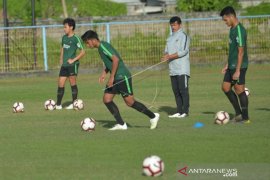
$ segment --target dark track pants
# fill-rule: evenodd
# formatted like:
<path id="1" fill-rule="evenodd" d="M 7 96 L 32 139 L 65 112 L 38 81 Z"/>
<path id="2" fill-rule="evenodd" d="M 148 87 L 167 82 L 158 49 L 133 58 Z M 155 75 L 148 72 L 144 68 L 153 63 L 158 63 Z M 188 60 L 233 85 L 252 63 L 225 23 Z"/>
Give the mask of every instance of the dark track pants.
<path id="1" fill-rule="evenodd" d="M 189 76 L 185 75 L 178 75 L 176 76 L 170 76 L 171 80 L 172 89 L 174 93 L 177 107 L 177 112 L 181 114 L 185 113 L 188 114 L 189 112 L 189 91 L 188 86 Z"/>

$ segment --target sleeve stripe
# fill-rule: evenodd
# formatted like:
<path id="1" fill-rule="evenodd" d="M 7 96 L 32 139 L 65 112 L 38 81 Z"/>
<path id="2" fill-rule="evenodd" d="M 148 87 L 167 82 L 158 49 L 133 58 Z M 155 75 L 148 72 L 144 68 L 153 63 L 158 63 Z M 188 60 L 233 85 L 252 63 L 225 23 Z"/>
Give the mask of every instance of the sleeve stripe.
<path id="1" fill-rule="evenodd" d="M 184 51 L 186 49 L 187 41 L 187 36 L 184 32 L 186 38 L 185 40 Z"/>
<path id="2" fill-rule="evenodd" d="M 242 40 L 242 36 L 239 24 L 237 27 L 238 33 L 239 42 L 239 46 L 243 46 Z"/>
<path id="3" fill-rule="evenodd" d="M 102 43 L 101 42 L 101 47 L 111 58 L 112 56 L 111 52 L 108 52 L 110 51 L 106 49 Z"/>
<path id="4" fill-rule="evenodd" d="M 81 49 L 85 49 L 84 48 L 79 37 L 76 35 L 75 36 L 80 44 L 81 48 Z"/>

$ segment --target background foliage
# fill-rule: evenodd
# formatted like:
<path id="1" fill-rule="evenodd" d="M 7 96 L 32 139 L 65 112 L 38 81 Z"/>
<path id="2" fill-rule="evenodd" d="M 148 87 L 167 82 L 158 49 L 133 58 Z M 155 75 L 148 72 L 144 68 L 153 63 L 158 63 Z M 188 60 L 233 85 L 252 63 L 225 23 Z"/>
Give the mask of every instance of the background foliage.
<path id="1" fill-rule="evenodd" d="M 245 15 L 266 15 L 270 13 L 270 3 L 264 3 L 266 2 L 262 3 L 256 6 L 247 7 L 246 10 L 246 12 L 242 14 Z"/>
<path id="2" fill-rule="evenodd" d="M 127 12 L 125 4 L 117 3 L 106 0 L 97 0 L 99 1 L 91 0 L 82 0 L 78 1 L 74 0 L 69 0 L 65 2 L 67 6 L 68 15 L 72 17 L 95 16 L 116 16 L 125 15 Z M 52 18 L 56 19 L 63 18 L 63 10 L 62 5 L 60 0 L 57 1 L 53 0 L 36 0 L 35 7 L 36 8 L 35 12 L 37 18 L 45 19 Z M 18 19 L 23 20 L 26 24 L 30 24 L 31 20 L 31 0 L 20 0 L 18 3 L 18 0 L 7 0 L 8 16 L 9 19 Z M 0 5 L 2 8 L 3 3 L 1 0 Z"/>
<path id="3" fill-rule="evenodd" d="M 198 12 L 207 11 L 219 10 L 226 6 L 230 5 L 236 8 L 239 8 L 240 6 L 236 0 L 222 0 L 224 1 L 216 0 L 203 0 L 197 1 L 199 0 L 177 0 L 177 9 L 180 11 L 189 12 L 194 11 Z"/>

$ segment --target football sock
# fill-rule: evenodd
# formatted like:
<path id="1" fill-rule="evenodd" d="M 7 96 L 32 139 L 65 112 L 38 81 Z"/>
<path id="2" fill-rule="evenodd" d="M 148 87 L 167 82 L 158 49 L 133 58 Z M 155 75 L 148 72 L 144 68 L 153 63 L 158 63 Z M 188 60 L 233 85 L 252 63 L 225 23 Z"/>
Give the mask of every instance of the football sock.
<path id="1" fill-rule="evenodd" d="M 106 106 L 111 113 L 114 117 L 116 120 L 118 124 L 123 125 L 124 125 L 124 122 L 121 116 L 118 108 L 114 102 L 112 101 L 104 104 L 106 105 Z"/>
<path id="2" fill-rule="evenodd" d="M 243 120 L 247 120 L 249 119 L 248 114 L 248 97 L 246 95 L 245 91 L 243 92 L 238 95 L 242 110 L 242 116 Z"/>
<path id="3" fill-rule="evenodd" d="M 57 106 L 61 105 L 61 103 L 64 93 L 64 87 L 58 87 L 57 94 L 57 101 L 56 105 L 59 105 Z"/>
<path id="4" fill-rule="evenodd" d="M 140 112 L 141 112 L 146 115 L 150 118 L 151 118 L 151 119 L 155 117 L 155 114 L 151 111 L 144 105 L 141 103 L 137 101 L 135 101 L 133 105 L 131 107 L 135 109 Z"/>
<path id="5" fill-rule="evenodd" d="M 72 95 L 72 99 L 73 101 L 77 99 L 78 91 L 77 85 L 73 85 L 75 86 L 71 86 Z"/>
<path id="6" fill-rule="evenodd" d="M 236 116 L 237 115 L 241 114 L 241 110 L 239 104 L 236 94 L 231 90 L 227 92 L 225 92 L 225 96 L 226 95 L 233 106 L 235 111 Z"/>

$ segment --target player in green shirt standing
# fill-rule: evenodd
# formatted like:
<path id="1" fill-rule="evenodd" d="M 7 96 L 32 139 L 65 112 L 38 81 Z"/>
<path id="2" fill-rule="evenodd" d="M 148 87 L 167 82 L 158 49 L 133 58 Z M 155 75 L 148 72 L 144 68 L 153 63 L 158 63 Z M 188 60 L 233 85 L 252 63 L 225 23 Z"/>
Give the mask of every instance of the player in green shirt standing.
<path id="1" fill-rule="evenodd" d="M 79 37 L 74 33 L 75 27 L 75 22 L 72 18 L 68 18 L 63 21 L 65 35 L 62 38 L 62 44 L 60 56 L 60 63 L 61 67 L 59 75 L 58 83 L 57 98 L 56 109 L 62 109 L 62 107 L 61 103 L 64 93 L 64 88 L 66 80 L 69 79 L 70 84 L 72 93 L 72 101 L 77 100 L 78 90 L 76 82 L 76 78 L 78 73 L 79 61 L 79 59 L 83 57 L 85 53 L 80 37 Z M 73 103 L 72 103 L 65 109 L 73 109 Z M 76 53 L 77 49 L 80 49 L 80 52 L 77 56 Z"/>
<path id="2" fill-rule="evenodd" d="M 101 58 L 104 63 L 105 67 L 99 79 L 100 83 L 104 82 L 107 73 L 110 72 L 110 76 L 108 81 L 104 92 L 103 101 L 106 106 L 116 120 L 117 124 L 109 130 L 127 130 L 127 125 L 123 120 L 121 116 L 118 108 L 113 101 L 114 96 L 117 94 L 121 94 L 124 100 L 127 105 L 146 115 L 150 118 L 150 125 L 151 123 L 150 129 L 155 129 L 157 125 L 160 115 L 149 110 L 146 106 L 139 102 L 134 99 L 132 85 L 132 81 L 131 74 L 125 65 L 121 57 L 118 52 L 114 49 L 112 45 L 106 42 L 99 40 L 98 35 L 95 31 L 89 30 L 82 35 L 82 40 L 86 43 L 89 48 L 97 48 Z"/>
<path id="3" fill-rule="evenodd" d="M 230 101 L 234 108 L 235 114 L 234 121 L 246 123 L 250 123 L 248 112 L 248 98 L 245 92 L 245 79 L 246 73 L 248 66 L 247 41 L 247 34 L 245 29 L 241 23 L 237 19 L 235 11 L 232 6 L 227 6 L 220 12 L 220 16 L 221 16 L 226 25 L 230 27 L 229 38 L 229 49 L 228 62 L 222 70 L 223 75 L 224 73 L 224 78 L 222 86 L 222 89 Z M 232 86 L 234 87 L 234 91 L 232 90 Z"/>

